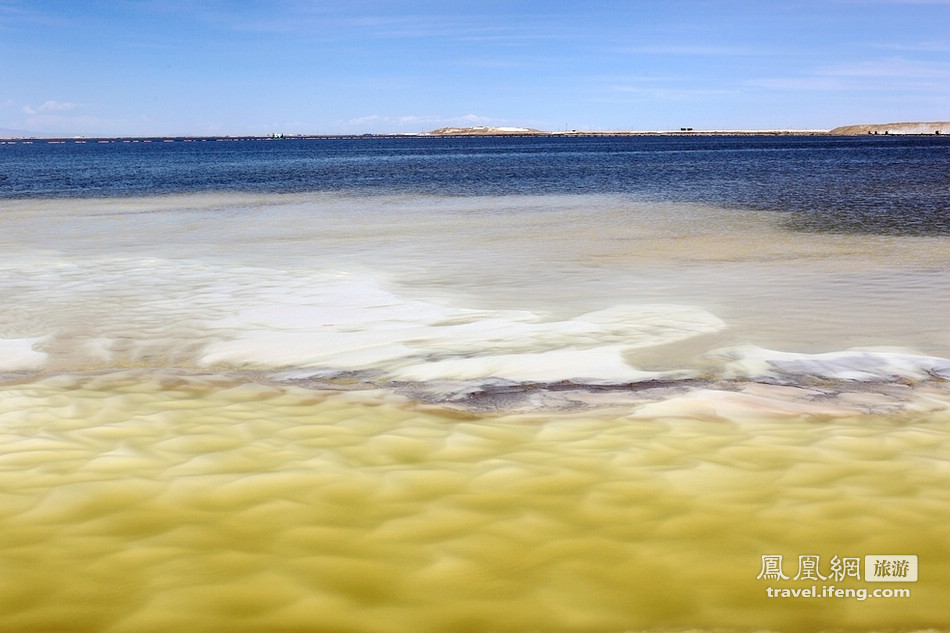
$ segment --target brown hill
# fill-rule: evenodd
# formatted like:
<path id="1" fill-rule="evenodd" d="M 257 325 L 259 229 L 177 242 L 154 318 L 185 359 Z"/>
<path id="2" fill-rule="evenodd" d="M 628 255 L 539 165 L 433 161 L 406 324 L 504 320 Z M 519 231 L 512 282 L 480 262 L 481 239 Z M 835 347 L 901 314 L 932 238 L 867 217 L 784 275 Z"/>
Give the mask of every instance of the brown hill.
<path id="1" fill-rule="evenodd" d="M 950 134 L 950 122 L 910 122 L 879 124 L 867 124 L 844 126 L 833 129 L 828 134 L 835 135 L 864 135 L 868 134 L 919 135 Z"/>

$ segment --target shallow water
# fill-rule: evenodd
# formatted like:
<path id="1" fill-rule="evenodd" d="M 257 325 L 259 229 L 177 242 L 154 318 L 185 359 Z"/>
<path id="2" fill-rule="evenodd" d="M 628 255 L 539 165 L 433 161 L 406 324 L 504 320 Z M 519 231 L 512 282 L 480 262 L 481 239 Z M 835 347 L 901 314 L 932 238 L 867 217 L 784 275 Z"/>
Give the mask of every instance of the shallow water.
<path id="1" fill-rule="evenodd" d="M 481 196 L 197 193 L 141 198 L 0 201 L 0 479 L 0 631 L 125 631 L 602 632 L 673 630 L 871 631 L 950 628 L 943 601 L 950 574 L 945 526 L 950 518 L 950 274 L 946 237 L 796 232 L 780 214 L 690 203 L 643 201 L 620 195 Z M 794 577 L 799 555 L 819 555 L 824 576 L 833 557 L 916 553 L 921 565 L 917 583 L 819 582 L 846 588 L 911 588 L 910 598 L 768 598 L 766 587 L 803 587 L 816 582 L 758 580 L 763 555 L 783 554 L 786 574 Z"/>
<path id="2" fill-rule="evenodd" d="M 798 233 L 784 227 L 778 214 L 679 204 L 634 202 L 619 196 L 534 196 L 457 198 L 315 194 L 272 196 L 198 194 L 162 198 L 2 202 L 5 279 L 0 286 L 0 301 L 16 308 L 0 316 L 0 338 L 37 340 L 31 347 L 47 356 L 2 369 L 153 364 L 152 356 L 166 356 L 174 366 L 222 363 L 270 368 L 279 365 L 388 369 L 423 359 L 431 372 L 437 359 L 490 358 L 506 351 L 540 354 L 581 347 L 590 358 L 602 352 L 608 365 L 624 365 L 617 351 L 646 359 L 657 346 L 690 340 L 685 350 L 660 348 L 674 368 L 695 365 L 702 352 L 746 343 L 787 352 L 819 353 L 851 348 L 888 346 L 933 356 L 950 356 L 950 252 L 945 238 Z M 442 378 L 470 377 L 446 369 Z M 335 358 L 320 361 L 328 349 Z"/>

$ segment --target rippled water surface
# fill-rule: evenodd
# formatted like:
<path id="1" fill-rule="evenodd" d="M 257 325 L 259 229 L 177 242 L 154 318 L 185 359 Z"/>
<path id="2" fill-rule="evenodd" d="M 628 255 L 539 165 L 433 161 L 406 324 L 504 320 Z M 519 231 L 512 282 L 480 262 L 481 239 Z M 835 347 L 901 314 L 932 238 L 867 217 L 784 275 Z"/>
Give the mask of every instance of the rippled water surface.
<path id="1" fill-rule="evenodd" d="M 129 372 L 119 374 L 52 377 L 2 388 L 2 555 L 3 629 L 14 631 L 460 631 L 615 631 L 665 629 L 877 630 L 925 628 L 945 623 L 944 590 L 950 580 L 945 527 L 950 515 L 947 451 L 950 418 L 944 408 L 903 418 L 860 416 L 813 420 L 796 414 L 775 415 L 762 406 L 697 398 L 662 408 L 593 414 L 470 416 L 425 411 L 378 393 L 317 392 L 212 376 Z M 799 554 L 843 557 L 916 552 L 923 570 L 908 599 L 769 599 L 759 574 L 762 554 L 784 553 L 789 577 Z M 868 587 L 852 580 L 838 587 Z"/>
<path id="2" fill-rule="evenodd" d="M 940 140 L 651 140 L 644 146 L 552 141 L 407 139 L 321 146 L 231 142 L 188 151 L 180 140 L 147 151 L 121 145 L 1 147 L 0 212 L 0 631 L 246 631 L 600 633 L 661 630 L 808 631 L 946 630 L 950 561 L 946 528 L 950 515 L 950 247 L 941 224 L 948 210 L 936 174 L 945 167 Z M 882 554 L 918 556 L 919 581 L 878 583 L 831 574 L 832 560 Z M 850 597 L 770 598 L 767 590 L 832 586 L 852 590 Z M 760 579 L 764 556 L 783 555 L 785 580 Z M 800 556 L 818 556 L 821 579 L 796 577 Z M 910 589 L 910 597 L 858 597 L 875 589 Z M 876 168 L 876 190 L 858 167 Z"/>

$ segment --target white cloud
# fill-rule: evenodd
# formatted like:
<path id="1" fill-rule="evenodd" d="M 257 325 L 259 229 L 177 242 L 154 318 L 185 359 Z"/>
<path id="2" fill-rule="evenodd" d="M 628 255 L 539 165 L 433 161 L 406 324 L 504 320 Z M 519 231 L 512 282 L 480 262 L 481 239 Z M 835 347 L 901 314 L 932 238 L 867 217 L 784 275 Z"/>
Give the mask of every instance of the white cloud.
<path id="1" fill-rule="evenodd" d="M 55 112 L 72 110 L 79 106 L 78 104 L 67 102 L 59 102 L 50 100 L 41 105 L 39 109 L 42 112 Z"/>

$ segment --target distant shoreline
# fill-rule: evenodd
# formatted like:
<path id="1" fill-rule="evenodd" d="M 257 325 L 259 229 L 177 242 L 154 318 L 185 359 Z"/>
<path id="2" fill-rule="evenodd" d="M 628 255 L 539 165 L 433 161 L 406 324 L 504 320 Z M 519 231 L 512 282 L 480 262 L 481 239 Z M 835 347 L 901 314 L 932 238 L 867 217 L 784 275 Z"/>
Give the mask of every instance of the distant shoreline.
<path id="1" fill-rule="evenodd" d="M 42 136 L 0 136 L 0 144 L 30 143 L 35 141 L 54 144 L 61 143 L 91 143 L 95 144 L 122 143 L 238 141 L 257 140 L 267 141 L 321 139 L 426 138 L 452 138 L 477 136 L 488 137 L 600 137 L 659 136 L 844 136 L 879 135 L 950 136 L 950 122 L 905 122 L 885 124 L 863 124 L 838 127 L 830 130 L 820 129 L 730 130 L 681 128 L 677 130 L 580 130 L 546 131 L 529 128 L 480 126 L 463 128 L 442 128 L 428 132 L 408 133 L 317 134 L 227 135 L 205 136 L 193 135 L 159 136 L 119 136 L 115 137 L 97 136 L 46 137 Z"/>
<path id="2" fill-rule="evenodd" d="M 187 142 L 226 142 L 256 140 L 261 141 L 302 140 L 427 138 L 500 137 L 518 138 L 533 137 L 636 137 L 679 136 L 817 136 L 828 135 L 828 131 L 812 130 L 748 131 L 715 131 L 697 130 L 685 132 L 663 131 L 588 131 L 504 133 L 435 133 L 431 132 L 411 133 L 324 134 L 299 134 L 276 136 L 256 135 L 222 136 L 178 136 L 110 137 L 0 137 L 0 144 L 9 143 L 86 144 Z"/>

